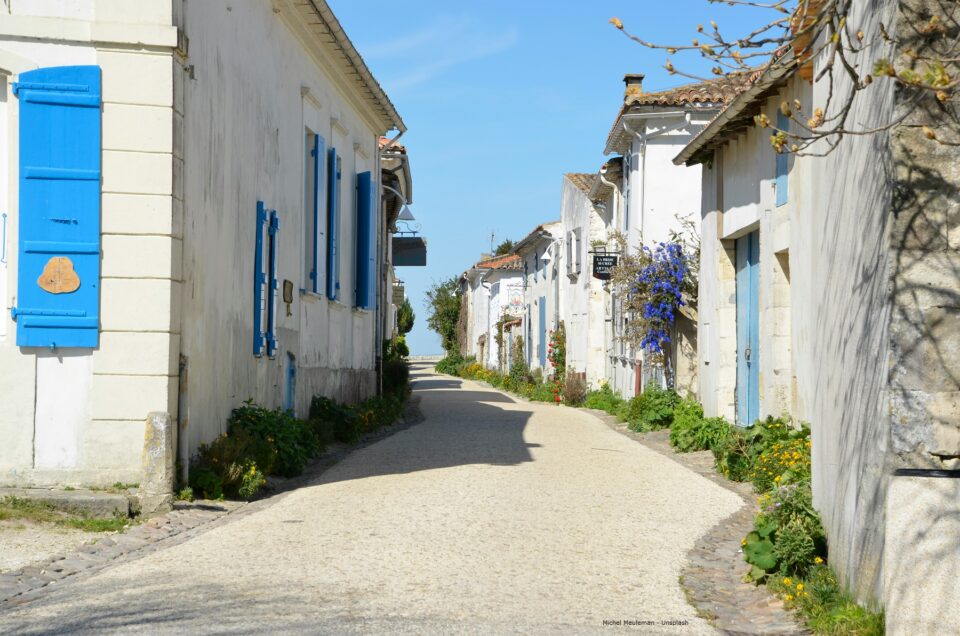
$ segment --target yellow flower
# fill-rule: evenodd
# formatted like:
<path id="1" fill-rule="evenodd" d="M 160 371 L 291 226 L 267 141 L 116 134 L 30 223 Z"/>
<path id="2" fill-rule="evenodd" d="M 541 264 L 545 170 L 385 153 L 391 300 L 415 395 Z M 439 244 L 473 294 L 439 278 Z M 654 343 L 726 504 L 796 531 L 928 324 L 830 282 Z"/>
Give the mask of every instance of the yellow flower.
<path id="1" fill-rule="evenodd" d="M 798 583 L 796 586 L 797 591 L 802 591 L 804 588 L 804 584 L 802 583 Z"/>
<path id="2" fill-rule="evenodd" d="M 814 563 L 817 564 L 821 564 L 824 562 L 822 558 L 818 556 L 816 558 L 815 556 Z"/>
<path id="3" fill-rule="evenodd" d="M 777 475 L 774 479 L 775 482 L 780 482 L 781 480 L 781 476 Z"/>
<path id="4" fill-rule="evenodd" d="M 788 593 L 785 597 L 785 600 L 788 601 L 788 602 L 793 600 L 793 595 L 789 594 Z"/>
<path id="5" fill-rule="evenodd" d="M 784 578 L 783 581 L 784 585 L 790 586 L 791 584 L 792 586 L 792 580 L 789 578 Z"/>

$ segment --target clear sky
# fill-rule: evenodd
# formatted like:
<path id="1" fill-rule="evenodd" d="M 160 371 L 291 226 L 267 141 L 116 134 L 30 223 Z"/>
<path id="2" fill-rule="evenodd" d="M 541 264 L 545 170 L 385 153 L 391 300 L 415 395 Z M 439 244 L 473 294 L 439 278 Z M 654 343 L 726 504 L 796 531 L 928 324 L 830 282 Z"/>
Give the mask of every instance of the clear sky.
<path id="1" fill-rule="evenodd" d="M 558 0 L 328 0 L 345 29 L 409 127 L 402 140 L 410 156 L 414 196 L 411 208 L 428 242 L 428 267 L 397 269 L 417 314 L 416 324 L 407 341 L 414 355 L 441 353 L 439 338 L 427 329 L 424 293 L 432 283 L 463 272 L 491 247 L 491 231 L 497 243 L 506 238 L 520 239 L 540 223 L 558 219 L 562 174 L 569 172 L 596 172 L 605 159 L 602 148 L 622 101 L 624 73 L 645 73 L 644 90 L 668 88 L 690 81 L 664 71 L 665 53 L 638 46 L 607 22 L 616 15 L 636 34 L 670 44 L 685 43 L 696 36 L 696 25 L 714 19 L 732 31 L 747 18 L 744 9 L 707 4 L 706 0 Z M 699 58 L 673 59 L 675 67 L 705 72 Z"/>

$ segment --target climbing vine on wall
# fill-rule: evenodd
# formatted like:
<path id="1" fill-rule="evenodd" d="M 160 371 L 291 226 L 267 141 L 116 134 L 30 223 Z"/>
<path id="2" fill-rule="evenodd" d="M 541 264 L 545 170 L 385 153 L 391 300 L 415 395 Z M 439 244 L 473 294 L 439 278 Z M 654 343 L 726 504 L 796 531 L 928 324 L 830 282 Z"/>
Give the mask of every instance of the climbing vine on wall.
<path id="1" fill-rule="evenodd" d="M 655 360 L 665 361 L 673 338 L 674 326 L 682 307 L 695 304 L 697 293 L 697 277 L 699 258 L 699 242 L 688 224 L 680 231 L 672 234 L 669 241 L 650 246 L 642 246 L 628 255 L 623 235 L 614 237 L 623 255 L 612 273 L 611 282 L 619 298 L 617 322 L 623 325 L 618 337 L 635 350 L 642 350 Z"/>

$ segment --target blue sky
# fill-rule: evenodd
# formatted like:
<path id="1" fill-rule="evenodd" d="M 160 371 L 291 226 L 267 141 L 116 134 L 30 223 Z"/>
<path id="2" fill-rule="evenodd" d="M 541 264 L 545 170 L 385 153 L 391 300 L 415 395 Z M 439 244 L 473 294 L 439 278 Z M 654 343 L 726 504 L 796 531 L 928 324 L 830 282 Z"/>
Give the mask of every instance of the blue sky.
<path id="1" fill-rule="evenodd" d="M 744 9 L 707 4 L 706 0 L 637 1 L 427 0 L 328 0 L 345 29 L 409 127 L 402 140 L 409 152 L 414 183 L 414 203 L 411 207 L 428 241 L 428 267 L 398 269 L 418 318 L 408 341 L 413 354 L 441 353 L 439 338 L 426 327 L 425 291 L 435 282 L 463 272 L 490 248 L 492 231 L 496 241 L 522 238 L 538 224 L 558 218 L 562 174 L 569 172 L 595 172 L 604 160 L 603 145 L 622 101 L 624 73 L 645 73 L 644 90 L 666 88 L 688 82 L 663 70 L 665 54 L 634 44 L 607 22 L 616 15 L 632 32 L 671 45 L 695 38 L 696 25 L 715 19 L 732 33 L 746 18 Z M 699 58 L 673 58 L 676 67 L 702 72 Z"/>

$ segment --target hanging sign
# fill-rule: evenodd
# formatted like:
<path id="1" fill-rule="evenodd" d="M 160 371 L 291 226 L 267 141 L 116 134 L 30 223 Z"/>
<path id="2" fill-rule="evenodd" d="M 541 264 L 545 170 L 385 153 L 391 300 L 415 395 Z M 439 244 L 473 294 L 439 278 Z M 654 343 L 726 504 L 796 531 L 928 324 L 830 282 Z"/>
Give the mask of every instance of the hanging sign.
<path id="1" fill-rule="evenodd" d="M 399 306 L 403 304 L 405 299 L 405 287 L 402 285 L 394 285 L 392 291 L 392 304 Z"/>
<path id="2" fill-rule="evenodd" d="M 610 280 L 611 276 L 612 270 L 618 264 L 618 257 L 613 254 L 605 254 L 599 253 L 593 255 L 593 277 L 602 280 Z"/>

